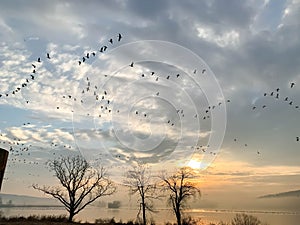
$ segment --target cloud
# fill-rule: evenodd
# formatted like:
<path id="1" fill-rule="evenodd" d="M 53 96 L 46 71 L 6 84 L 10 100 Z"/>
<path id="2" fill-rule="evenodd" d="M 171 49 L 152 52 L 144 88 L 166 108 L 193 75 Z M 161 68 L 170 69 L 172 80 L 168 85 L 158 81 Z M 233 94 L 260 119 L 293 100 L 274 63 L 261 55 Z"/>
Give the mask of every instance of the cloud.
<path id="1" fill-rule="evenodd" d="M 211 164 L 220 168 L 233 162 L 233 169 L 223 170 L 218 168 L 209 175 L 215 178 L 225 177 L 223 182 L 235 182 L 259 184 L 264 181 L 264 171 L 270 169 L 275 173 L 266 172 L 270 177 L 266 184 L 277 183 L 281 179 L 288 183 L 298 176 L 294 166 L 298 165 L 298 143 L 294 140 L 298 133 L 298 112 L 295 106 L 299 104 L 300 75 L 299 58 L 299 1 L 292 0 L 276 5 L 268 1 L 225 1 L 153 1 L 145 3 L 138 1 L 107 1 L 83 3 L 78 1 L 56 1 L 49 3 L 14 1 L 1 2 L 0 11 L 0 35 L 1 39 L 0 66 L 0 94 L 10 93 L 7 98 L 0 97 L 1 113 L 3 120 L 0 124 L 0 129 L 8 132 L 7 140 L 13 141 L 14 136 L 36 144 L 37 159 L 42 157 L 57 150 L 65 143 L 71 146 L 73 127 L 77 144 L 72 150 L 106 155 L 109 163 L 128 163 L 130 158 L 140 158 L 152 164 L 172 155 L 174 161 L 178 159 L 188 160 L 194 145 L 207 146 L 209 137 L 217 131 L 212 129 L 211 120 L 203 119 L 208 106 L 216 105 L 223 100 L 212 91 L 213 101 L 208 102 L 202 87 L 210 87 L 210 74 L 203 75 L 200 87 L 187 75 L 195 69 L 191 61 L 183 65 L 183 55 L 175 51 L 168 54 L 146 44 L 141 48 L 118 51 L 132 41 L 153 39 L 173 42 L 189 49 L 202 58 L 214 73 L 226 99 L 231 99 L 230 103 L 226 103 L 227 116 L 227 130 L 220 157 L 228 160 L 223 164 Z M 172 55 L 178 60 L 176 65 L 168 65 L 164 62 L 141 61 L 148 53 L 160 57 Z M 33 68 L 31 64 L 37 65 L 35 80 L 30 80 L 29 84 L 14 96 L 12 92 L 29 78 Z M 135 151 L 142 141 L 153 141 L 155 145 L 150 152 Z M 95 52 L 95 56 L 78 66 L 78 62 L 88 53 Z M 276 100 L 268 95 L 280 87 L 280 99 Z M 100 54 L 99 49 L 104 44 L 108 46 L 107 54 Z M 282 100 L 287 96 L 294 102 L 291 107 Z M 30 126 L 20 126 L 28 120 L 37 122 Z M 123 34 L 122 42 L 116 42 L 118 32 Z M 47 145 L 52 141 L 59 144 L 56 148 Z M 296 82 L 295 88 L 290 89 L 290 82 Z M 112 46 L 108 41 L 112 36 L 115 42 Z M 132 61 L 136 62 L 134 68 L 128 67 Z M 123 139 L 116 139 L 117 130 Z M 174 79 L 177 72 L 181 75 L 179 79 Z M 213 112 L 221 112 L 223 105 Z M 45 58 L 48 51 L 52 60 Z M 42 63 L 37 63 L 38 56 L 42 58 Z M 88 78 L 91 85 L 87 92 Z M 262 105 L 267 105 L 266 109 L 262 110 Z M 145 80 L 140 78 L 144 72 Z M 269 93 L 265 99 L 263 93 Z M 246 142 L 249 148 L 243 148 Z M 258 107 L 253 111 L 252 106 Z"/>
<path id="2" fill-rule="evenodd" d="M 197 29 L 199 37 L 209 42 L 213 42 L 217 44 L 217 45 L 221 47 L 225 47 L 229 45 L 233 46 L 233 47 L 239 44 L 239 33 L 233 30 L 219 35 L 217 35 L 209 28 L 203 28 L 203 26 L 199 25 L 198 25 Z"/>

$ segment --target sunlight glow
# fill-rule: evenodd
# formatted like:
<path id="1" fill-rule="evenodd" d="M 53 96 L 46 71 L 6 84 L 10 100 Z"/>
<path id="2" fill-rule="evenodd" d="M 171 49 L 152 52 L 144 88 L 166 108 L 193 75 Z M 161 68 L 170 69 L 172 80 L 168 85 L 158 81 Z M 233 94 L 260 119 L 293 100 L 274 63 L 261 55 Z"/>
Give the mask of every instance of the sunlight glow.
<path id="1" fill-rule="evenodd" d="M 290 12 L 290 11 L 287 7 L 284 11 L 284 13 L 283 17 L 286 17 Z"/>
<path id="2" fill-rule="evenodd" d="M 201 163 L 197 161 L 192 159 L 192 161 L 191 159 L 187 165 L 188 166 L 192 168 L 193 169 L 201 169 Z"/>

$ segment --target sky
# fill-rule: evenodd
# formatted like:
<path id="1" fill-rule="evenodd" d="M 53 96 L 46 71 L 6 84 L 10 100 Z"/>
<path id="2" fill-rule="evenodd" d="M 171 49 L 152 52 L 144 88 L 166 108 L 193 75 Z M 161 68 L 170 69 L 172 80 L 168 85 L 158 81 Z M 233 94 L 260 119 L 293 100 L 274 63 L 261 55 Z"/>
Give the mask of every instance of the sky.
<path id="1" fill-rule="evenodd" d="M 13 0 L 0 2 L 0 116 L 0 147 L 10 151 L 1 192 L 6 193 L 38 196 L 42 195 L 31 188 L 32 183 L 53 184 L 55 179 L 45 166 L 45 162 L 61 155 L 82 154 L 93 166 L 104 165 L 115 182 L 122 183 L 124 172 L 137 162 L 147 163 L 153 171 L 169 170 L 173 171 L 182 166 L 189 166 L 195 169 L 199 176 L 199 185 L 203 192 L 203 201 L 214 206 L 231 200 L 234 195 L 252 200 L 261 195 L 300 189 L 299 141 L 300 85 L 300 0 L 274 1 L 235 1 L 189 1 L 170 0 L 140 1 L 136 0 L 90 1 L 20 1 Z M 284 205 L 299 210 L 300 205 L 290 198 Z M 233 200 L 230 207 L 239 203 Z"/>

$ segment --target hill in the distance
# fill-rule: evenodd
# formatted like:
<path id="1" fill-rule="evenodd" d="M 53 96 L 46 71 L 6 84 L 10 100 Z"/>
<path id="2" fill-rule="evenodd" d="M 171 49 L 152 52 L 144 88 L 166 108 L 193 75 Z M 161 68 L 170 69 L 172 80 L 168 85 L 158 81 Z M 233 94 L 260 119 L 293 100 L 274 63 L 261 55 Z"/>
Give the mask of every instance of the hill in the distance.
<path id="1" fill-rule="evenodd" d="M 300 197 L 300 190 L 294 190 L 296 191 L 281 192 L 281 193 L 272 194 L 264 195 L 257 198 L 275 198 L 290 197 Z"/>
<path id="2" fill-rule="evenodd" d="M 1 192 L 0 196 L 1 202 L 2 204 L 6 204 L 10 203 L 16 205 L 59 205 L 59 203 L 57 200 L 49 198 L 35 197 L 22 195 L 6 194 L 2 194 Z"/>

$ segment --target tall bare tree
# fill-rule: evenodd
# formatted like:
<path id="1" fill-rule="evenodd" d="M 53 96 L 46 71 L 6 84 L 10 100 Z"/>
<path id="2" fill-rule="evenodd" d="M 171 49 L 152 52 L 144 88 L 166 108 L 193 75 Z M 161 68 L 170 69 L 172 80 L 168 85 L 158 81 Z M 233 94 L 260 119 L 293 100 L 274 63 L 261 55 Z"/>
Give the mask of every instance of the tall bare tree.
<path id="1" fill-rule="evenodd" d="M 86 207 L 97 199 L 103 196 L 111 195 L 115 192 L 116 188 L 110 179 L 107 177 L 106 170 L 102 167 L 98 170 L 92 168 L 89 164 L 83 157 L 78 155 L 79 156 L 71 156 L 61 157 L 48 162 L 48 166 L 50 167 L 50 170 L 54 172 L 54 176 L 59 180 L 60 186 L 45 186 L 41 187 L 36 184 L 33 185 L 33 188 L 43 192 L 59 200 L 65 207 L 69 214 L 69 222 L 73 221 L 73 217 Z"/>
<path id="2" fill-rule="evenodd" d="M 195 177 L 194 174 L 190 168 L 184 167 L 185 168 L 180 168 L 176 173 L 168 177 L 164 176 L 161 177 L 163 182 L 163 190 L 167 191 L 169 193 L 168 200 L 169 204 L 170 204 L 175 215 L 176 216 L 177 224 L 180 225 L 182 224 L 182 209 L 183 209 L 188 206 L 187 205 L 187 201 L 193 197 L 200 196 L 201 194 L 200 190 L 191 180 Z"/>
<path id="3" fill-rule="evenodd" d="M 145 164 L 138 164 L 137 166 L 133 166 L 126 174 L 126 178 L 124 182 L 125 185 L 129 187 L 129 194 L 132 195 L 138 195 L 138 201 L 139 205 L 138 218 L 142 213 L 142 221 L 143 225 L 146 225 L 147 221 L 146 216 L 146 211 L 154 212 L 153 201 L 154 200 L 159 198 L 161 196 L 157 196 L 157 186 L 154 182 L 153 178 L 154 178 Z"/>

